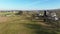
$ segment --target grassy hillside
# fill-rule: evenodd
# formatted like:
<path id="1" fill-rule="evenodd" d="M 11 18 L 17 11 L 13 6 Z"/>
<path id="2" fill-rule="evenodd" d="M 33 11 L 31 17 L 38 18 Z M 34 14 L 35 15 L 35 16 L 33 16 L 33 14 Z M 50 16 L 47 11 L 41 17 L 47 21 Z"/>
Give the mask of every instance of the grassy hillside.
<path id="1" fill-rule="evenodd" d="M 60 34 L 60 32 L 57 27 L 52 26 L 54 24 L 50 25 L 42 21 L 32 21 L 33 20 L 27 19 L 27 16 L 29 16 L 27 14 L 25 15 L 24 13 L 23 15 L 19 16 L 16 15 L 15 16 L 0 16 L 0 21 L 2 21 L 0 22 L 0 34 Z M 2 18 L 5 18 L 5 19 L 2 19 Z M 27 15 L 27 16 L 26 16 Z M 4 21 L 5 20 L 5 21 Z"/>
<path id="2" fill-rule="evenodd" d="M 5 22 L 0 23 L 0 34 L 57 34 L 57 32 L 55 30 L 51 29 L 49 29 L 50 27 L 49 28 L 47 24 L 44 24 L 44 22 L 37 22 L 29 20 L 28 21 L 25 17 L 21 16 L 16 16 L 12 17 L 5 17 L 9 19 Z M 0 18 L 1 18 L 1 17 L 0 16 Z"/>

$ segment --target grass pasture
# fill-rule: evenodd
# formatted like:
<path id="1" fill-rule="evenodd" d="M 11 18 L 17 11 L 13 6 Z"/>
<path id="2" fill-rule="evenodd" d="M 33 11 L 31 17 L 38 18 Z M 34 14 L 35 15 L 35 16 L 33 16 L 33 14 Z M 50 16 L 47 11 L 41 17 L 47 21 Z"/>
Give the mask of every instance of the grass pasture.
<path id="1" fill-rule="evenodd" d="M 0 34 L 59 34 L 59 32 L 58 32 L 54 29 L 49 29 L 50 27 L 50 25 L 48 25 L 43 22 L 38 22 L 32 21 L 28 19 L 26 19 L 26 16 L 22 15 L 23 16 L 19 16 L 15 15 L 16 16 L 9 16 L 11 17 L 4 16 L 0 16 L 0 22 L 1 20 L 0 25 Z M 4 13 L 3 12 L 3 14 L 4 14 Z M 9 13 L 8 12 L 8 14 L 9 14 Z M 5 20 L 5 21 L 4 22 L 4 20 Z"/>

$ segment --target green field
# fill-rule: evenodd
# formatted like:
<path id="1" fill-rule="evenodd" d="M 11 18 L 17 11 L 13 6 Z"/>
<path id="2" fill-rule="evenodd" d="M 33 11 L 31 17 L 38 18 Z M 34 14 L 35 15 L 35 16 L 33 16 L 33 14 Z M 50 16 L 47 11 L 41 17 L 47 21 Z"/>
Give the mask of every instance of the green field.
<path id="1" fill-rule="evenodd" d="M 26 16 L 22 15 L 23 16 L 19 16 L 15 15 L 17 16 L 11 16 L 9 17 L 5 16 L 6 19 L 7 17 L 7 21 L 3 22 L 0 22 L 0 34 L 60 34 L 59 30 L 58 32 L 57 29 L 58 28 L 51 28 L 52 26 L 51 27 L 43 22 L 44 21 L 35 22 L 37 21 L 32 21 L 28 19 L 27 18 Z M 0 19 L 2 18 L 1 16 Z"/>

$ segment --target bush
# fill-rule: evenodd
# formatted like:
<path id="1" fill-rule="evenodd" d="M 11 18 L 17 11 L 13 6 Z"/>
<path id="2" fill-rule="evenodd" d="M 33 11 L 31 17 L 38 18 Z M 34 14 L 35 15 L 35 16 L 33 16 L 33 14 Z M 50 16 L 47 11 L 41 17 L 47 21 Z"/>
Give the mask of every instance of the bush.
<path id="1" fill-rule="evenodd" d="M 23 11 L 19 11 L 19 12 L 15 14 L 17 15 L 22 15 L 23 13 Z"/>

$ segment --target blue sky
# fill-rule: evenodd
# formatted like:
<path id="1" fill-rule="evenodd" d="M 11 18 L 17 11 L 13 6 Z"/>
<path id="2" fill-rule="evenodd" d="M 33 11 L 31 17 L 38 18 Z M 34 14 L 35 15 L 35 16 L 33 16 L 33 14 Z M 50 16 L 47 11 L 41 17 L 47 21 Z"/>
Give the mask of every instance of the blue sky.
<path id="1" fill-rule="evenodd" d="M 60 0 L 0 0 L 0 10 L 38 10 L 41 9 L 39 10 L 48 9 L 56 9 L 60 8 Z"/>

